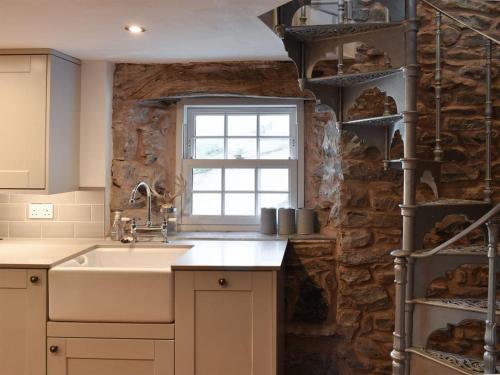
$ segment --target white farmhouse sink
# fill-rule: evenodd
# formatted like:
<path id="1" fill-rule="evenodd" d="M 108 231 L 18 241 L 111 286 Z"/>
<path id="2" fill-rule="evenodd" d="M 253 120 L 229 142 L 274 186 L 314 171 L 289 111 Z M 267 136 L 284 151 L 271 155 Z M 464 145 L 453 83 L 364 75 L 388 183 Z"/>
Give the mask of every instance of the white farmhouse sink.
<path id="1" fill-rule="evenodd" d="M 191 246 L 135 247 L 99 247 L 49 270 L 49 319 L 54 321 L 99 322 L 169 323 L 174 321 L 174 282 L 171 267 L 175 260 L 188 250 Z"/>

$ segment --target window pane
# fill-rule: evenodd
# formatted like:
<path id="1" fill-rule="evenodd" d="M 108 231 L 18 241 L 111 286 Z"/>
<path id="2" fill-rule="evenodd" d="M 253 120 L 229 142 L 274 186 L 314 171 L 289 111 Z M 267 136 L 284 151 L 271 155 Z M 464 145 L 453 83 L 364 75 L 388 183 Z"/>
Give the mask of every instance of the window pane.
<path id="1" fill-rule="evenodd" d="M 193 193 L 192 206 L 192 215 L 221 215 L 221 194 L 217 193 Z"/>
<path id="2" fill-rule="evenodd" d="M 224 159 L 224 138 L 217 138 L 215 139 L 196 139 L 195 150 L 195 159 Z"/>
<path id="3" fill-rule="evenodd" d="M 228 136 L 256 136 L 257 132 L 257 115 L 228 115 Z"/>
<path id="4" fill-rule="evenodd" d="M 255 191 L 255 170 L 247 168 L 241 169 L 230 168 L 225 170 L 225 191 Z"/>
<path id="5" fill-rule="evenodd" d="M 225 215 L 231 215 L 254 216 L 255 214 L 255 194 L 251 193 L 245 193 L 241 194 L 235 193 L 226 193 L 225 196 Z"/>
<path id="6" fill-rule="evenodd" d="M 199 137 L 200 136 L 224 136 L 224 115 L 195 115 L 195 135 Z"/>
<path id="7" fill-rule="evenodd" d="M 287 192 L 289 189 L 289 178 L 288 169 L 259 169 L 259 191 L 283 191 Z"/>
<path id="8" fill-rule="evenodd" d="M 260 115 L 260 136 L 290 136 L 290 115 L 286 114 L 274 114 L 272 115 Z"/>
<path id="9" fill-rule="evenodd" d="M 259 195 L 259 208 L 266 207 L 272 208 L 270 207 L 279 208 L 283 207 L 287 208 L 290 207 L 289 200 L 289 195 L 281 193 L 263 193 Z"/>
<path id="10" fill-rule="evenodd" d="M 256 138 L 251 139 L 241 138 L 228 138 L 228 159 L 256 159 Z"/>
<path id="11" fill-rule="evenodd" d="M 260 139 L 260 159 L 289 159 L 290 155 L 290 148 L 289 139 Z"/>
<path id="12" fill-rule="evenodd" d="M 209 190 L 213 191 L 216 190 L 221 191 L 221 169 L 213 168 L 193 168 L 193 190 L 196 191 L 205 190 Z"/>

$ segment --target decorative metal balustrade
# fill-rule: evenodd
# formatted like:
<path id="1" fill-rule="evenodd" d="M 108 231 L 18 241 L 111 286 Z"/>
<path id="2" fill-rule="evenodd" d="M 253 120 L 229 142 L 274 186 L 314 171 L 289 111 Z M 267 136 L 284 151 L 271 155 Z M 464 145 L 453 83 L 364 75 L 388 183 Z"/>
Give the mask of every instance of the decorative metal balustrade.
<path id="1" fill-rule="evenodd" d="M 264 22 L 277 33 L 297 68 L 300 88 L 313 92 L 318 102 L 331 108 L 339 130 L 355 133 L 367 147 L 376 147 L 384 153 L 384 168 L 402 170 L 404 179 L 401 209 L 403 231 L 401 249 L 393 252 L 396 290 L 395 323 L 393 349 L 391 353 L 393 375 L 405 375 L 410 373 L 410 357 L 416 354 L 447 366 L 454 365 L 462 373 L 496 373 L 496 283 L 498 220 L 500 205 L 492 206 L 492 126 L 493 122 L 492 85 L 492 64 L 493 46 L 500 44 L 498 40 L 480 31 L 427 0 L 378 0 L 386 9 L 385 19 L 378 22 L 368 21 L 362 11 L 366 0 L 294 0 L 260 17 Z M 445 18 L 484 38 L 485 52 L 485 98 L 484 123 L 485 145 L 484 200 L 440 199 L 438 187 L 444 155 L 442 135 L 443 82 L 445 69 L 442 41 L 442 26 Z M 480 315 L 486 312 L 485 347 L 483 362 L 448 353 L 429 350 L 422 343 L 421 327 L 414 327 L 414 317 L 418 320 L 417 304 L 440 309 L 453 307 L 456 314 L 466 311 Z M 488 296 L 486 302 L 468 300 L 440 302 L 415 297 L 415 283 L 420 294 L 422 287 L 419 273 L 415 279 L 415 268 L 420 266 L 418 262 L 430 262 L 441 256 L 460 258 L 446 263 L 436 261 L 431 272 L 445 272 L 444 264 L 459 264 L 461 257 L 475 256 L 480 257 L 487 256 L 489 269 Z M 432 160 L 417 159 L 417 87 L 420 68 L 417 61 L 417 2 L 435 11 L 435 141 Z M 346 73 L 347 47 L 353 43 L 364 43 L 384 52 L 384 69 L 366 72 Z M 463 215 L 474 224 L 433 250 L 422 251 L 424 235 L 447 216 L 456 214 Z M 383 116 L 348 121 L 345 114 L 364 90 L 377 87 L 385 95 Z M 450 247 L 479 227 L 486 227 L 488 232 L 487 249 L 475 246 Z M 322 60 L 335 60 L 336 75 L 313 77 L 314 67 Z M 430 202 L 416 202 L 416 191 L 418 182 L 429 184 L 437 200 Z M 390 160 L 390 148 L 396 132 L 400 133 L 403 143 L 403 159 Z M 329 16 L 327 23 L 313 24 L 312 10 Z M 398 114 L 389 113 L 389 98 L 394 99 Z M 441 317 L 436 324 L 441 324 L 446 317 Z"/>

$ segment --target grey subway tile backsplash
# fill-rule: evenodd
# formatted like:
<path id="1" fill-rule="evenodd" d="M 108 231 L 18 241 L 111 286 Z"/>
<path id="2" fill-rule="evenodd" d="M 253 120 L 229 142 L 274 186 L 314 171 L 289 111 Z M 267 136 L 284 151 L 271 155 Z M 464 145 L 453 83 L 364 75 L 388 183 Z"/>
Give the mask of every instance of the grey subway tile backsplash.
<path id="1" fill-rule="evenodd" d="M 74 238 L 75 231 L 74 229 L 75 223 L 57 222 L 51 222 L 49 223 L 42 223 L 42 238 Z"/>
<path id="2" fill-rule="evenodd" d="M 9 236 L 8 231 L 8 222 L 0 222 L 0 238 L 7 238 Z"/>
<path id="3" fill-rule="evenodd" d="M 58 219 L 60 221 L 70 221 L 91 222 L 91 205 L 57 205 Z"/>
<path id="4" fill-rule="evenodd" d="M 44 203 L 63 204 L 61 203 L 68 204 L 75 203 L 75 192 L 69 192 L 67 193 L 56 194 L 50 195 L 45 195 L 23 194 L 10 194 L 10 203 Z"/>
<path id="5" fill-rule="evenodd" d="M 15 238 L 17 237 L 22 238 L 41 238 L 41 223 L 29 222 L 9 222 L 9 238 Z"/>
<path id="6" fill-rule="evenodd" d="M 26 217 L 26 209 L 25 205 L 21 204 L 0 204 L 0 221 L 24 221 Z"/>
<path id="7" fill-rule="evenodd" d="M 104 222 L 104 205 L 92 205 L 91 218 L 92 222 Z"/>
<path id="8" fill-rule="evenodd" d="M 51 195 L 0 193 L 0 238 L 87 238 L 91 237 L 102 238 L 104 234 L 104 200 L 105 194 L 104 189 L 98 190 L 80 191 Z M 29 203 L 54 203 L 54 219 L 32 219 L 28 218 Z"/>
<path id="9" fill-rule="evenodd" d="M 93 190 L 89 190 L 87 191 L 79 191 L 75 192 L 76 194 L 76 200 L 75 202 L 79 204 L 104 204 L 104 195 L 103 191 L 99 190 L 97 191 Z"/>
<path id="10" fill-rule="evenodd" d="M 75 223 L 75 237 L 80 238 L 95 238 L 104 236 L 104 227 L 103 223 Z"/>

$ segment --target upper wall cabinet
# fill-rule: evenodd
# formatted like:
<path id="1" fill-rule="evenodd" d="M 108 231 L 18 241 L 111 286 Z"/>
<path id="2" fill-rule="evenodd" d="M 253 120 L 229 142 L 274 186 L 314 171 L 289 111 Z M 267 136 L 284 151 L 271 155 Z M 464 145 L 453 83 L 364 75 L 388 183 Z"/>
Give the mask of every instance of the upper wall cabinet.
<path id="1" fill-rule="evenodd" d="M 77 190 L 79 185 L 79 127 L 80 105 L 80 64 L 78 60 L 53 51 L 45 51 L 39 54 L 34 51 L 25 52 L 0 51 L 0 189 L 51 194 Z"/>

